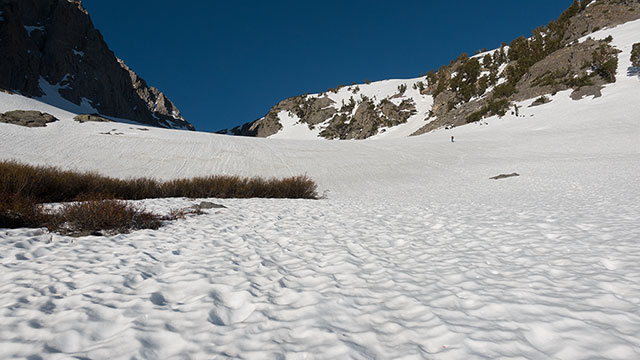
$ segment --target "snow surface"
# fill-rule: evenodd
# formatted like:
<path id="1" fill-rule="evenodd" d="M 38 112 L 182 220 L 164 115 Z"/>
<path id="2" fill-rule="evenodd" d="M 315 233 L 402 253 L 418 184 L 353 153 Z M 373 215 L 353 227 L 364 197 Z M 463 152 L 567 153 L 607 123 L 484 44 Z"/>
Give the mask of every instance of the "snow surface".
<path id="1" fill-rule="evenodd" d="M 0 358 L 179 359 L 231 358 L 254 359 L 467 359 L 471 358 L 558 359 L 640 359 L 640 185 L 640 103 L 638 99 L 640 79 L 626 72 L 633 34 L 640 34 L 640 21 L 605 30 L 622 51 L 617 81 L 602 90 L 603 97 L 571 100 L 568 92 L 558 92 L 548 104 L 529 108 L 532 100 L 521 103 L 521 117 L 488 118 L 487 123 L 436 131 L 419 137 L 357 141 L 314 141 L 247 138 L 133 126 L 119 123 L 75 123 L 72 114 L 29 98 L 0 93 L 0 112 L 21 108 L 46 111 L 62 119 L 41 129 L 0 124 L 0 158 L 99 172 L 118 177 L 151 176 L 163 179 L 213 174 L 282 176 L 308 173 L 328 195 L 325 200 L 209 199 L 228 207 L 166 225 L 158 230 L 106 237 L 69 238 L 35 229 L 0 230 Z M 155 199 L 141 202 L 149 209 L 161 213 L 200 202 L 194 199 Z M 516 172 L 521 176 L 500 180 L 489 180 L 494 175 Z"/>
<path id="2" fill-rule="evenodd" d="M 32 33 L 34 31 L 43 31 L 45 30 L 44 26 L 24 26 L 24 27 L 27 32 L 30 37 Z"/>
<path id="3" fill-rule="evenodd" d="M 300 122 L 300 118 L 298 116 L 287 111 L 280 111 L 277 115 L 283 127 L 283 129 L 270 137 L 274 139 L 304 139 L 311 140 L 320 139 L 318 136 L 320 129 L 316 128 L 310 129 L 308 124 Z"/>
<path id="4" fill-rule="evenodd" d="M 58 84 L 52 85 L 48 81 L 41 77 L 39 80 L 39 88 L 46 94 L 36 100 L 40 100 L 39 101 L 61 109 L 65 109 L 76 114 L 87 114 L 98 113 L 98 111 L 94 108 L 89 100 L 85 98 L 82 98 L 82 102 L 78 105 L 74 104 L 60 95 L 59 90 L 61 89 L 68 88 L 69 85 L 67 80 L 70 75 L 66 74 Z"/>

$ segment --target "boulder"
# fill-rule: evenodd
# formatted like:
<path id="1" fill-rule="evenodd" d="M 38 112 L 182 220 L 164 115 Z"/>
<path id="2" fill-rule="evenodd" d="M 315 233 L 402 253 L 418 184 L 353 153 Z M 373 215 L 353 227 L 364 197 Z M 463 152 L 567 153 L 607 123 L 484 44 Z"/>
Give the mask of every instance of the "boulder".
<path id="1" fill-rule="evenodd" d="M 111 122 L 111 120 L 105 118 L 100 116 L 97 114 L 80 114 L 72 118 L 76 121 L 80 123 L 91 122 Z"/>
<path id="2" fill-rule="evenodd" d="M 0 115 L 0 122 L 17 125 L 28 127 L 47 127 L 45 125 L 59 120 L 53 116 L 49 114 L 36 111 L 31 111 L 17 110 L 15 111 L 10 111 Z"/>

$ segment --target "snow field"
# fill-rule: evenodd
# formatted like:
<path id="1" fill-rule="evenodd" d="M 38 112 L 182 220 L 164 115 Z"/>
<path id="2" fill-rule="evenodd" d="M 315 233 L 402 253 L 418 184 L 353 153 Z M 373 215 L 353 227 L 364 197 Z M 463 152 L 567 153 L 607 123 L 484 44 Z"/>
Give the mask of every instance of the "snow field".
<path id="1" fill-rule="evenodd" d="M 489 118 L 486 125 L 475 124 L 410 138 L 339 142 L 242 138 L 152 128 L 116 123 L 74 123 L 71 114 L 19 96 L 0 93 L 0 112 L 19 109 L 47 111 L 62 120 L 33 130 L 0 123 L 0 158 L 126 177 L 151 176 L 162 179 L 213 174 L 276 176 L 308 174 L 328 196 L 326 200 L 209 199 L 228 207 L 168 224 L 156 231 L 145 230 L 119 236 L 71 238 L 32 229 L 0 230 L 0 359 L 207 359 L 212 358 L 281 359 L 464 359 L 471 358 L 556 359 L 640 359 L 640 202 L 640 142 L 638 77 L 626 75 L 630 46 L 640 21 L 602 31 L 601 36 L 614 35 L 614 45 L 622 50 L 617 82 L 604 88 L 602 98 L 571 100 L 568 92 L 557 93 L 549 104 L 528 108 L 532 100 L 520 104 L 522 117 Z M 190 199 L 154 199 L 141 202 L 150 210 L 159 213 L 199 203 Z M 490 176 L 516 171 L 519 177 L 490 181 Z"/>
<path id="2" fill-rule="evenodd" d="M 605 202 L 582 206 L 578 212 L 572 203 L 534 207 L 527 203 L 518 206 L 488 207 L 457 203 L 446 206 L 257 199 L 253 200 L 215 200 L 229 207 L 150 231 L 105 238 L 88 237 L 75 240 L 31 230 L 10 230 L 0 235 L 4 247 L 0 261 L 4 267 L 20 267 L 20 271 L 3 272 L 0 290 L 3 323 L 0 338 L 5 340 L 2 357 L 27 357 L 36 353 L 52 359 L 78 356 L 92 358 L 202 358 L 214 356 L 237 358 L 427 358 L 450 359 L 484 357 L 627 359 L 637 357 L 640 344 L 636 336 L 640 323 L 640 279 L 638 242 L 640 231 L 630 215 L 640 210 Z M 145 200 L 150 209 L 163 212 L 168 206 L 187 205 L 194 200 Z"/>
<path id="3" fill-rule="evenodd" d="M 297 139 L 314 140 L 323 139 L 318 137 L 321 129 L 316 126 L 313 130 L 309 128 L 308 124 L 300 122 L 300 118 L 298 116 L 287 111 L 279 111 L 278 117 L 283 127 L 280 131 L 269 137 L 272 139 Z"/>

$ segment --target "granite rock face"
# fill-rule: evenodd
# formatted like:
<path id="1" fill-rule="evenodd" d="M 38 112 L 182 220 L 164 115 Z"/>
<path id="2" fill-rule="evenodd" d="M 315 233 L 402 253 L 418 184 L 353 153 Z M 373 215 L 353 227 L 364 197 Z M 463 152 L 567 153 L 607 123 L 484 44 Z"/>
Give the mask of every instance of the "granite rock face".
<path id="1" fill-rule="evenodd" d="M 87 102 L 102 115 L 132 120 L 153 126 L 194 130 L 193 126 L 184 119 L 174 104 L 156 88 L 149 86 L 119 59 L 110 50 L 99 31 L 94 27 L 89 15 L 79 0 L 0 0 L 0 85 L 0 89 L 32 97 L 45 96 L 43 85 L 58 92 L 63 98 L 77 105 Z"/>

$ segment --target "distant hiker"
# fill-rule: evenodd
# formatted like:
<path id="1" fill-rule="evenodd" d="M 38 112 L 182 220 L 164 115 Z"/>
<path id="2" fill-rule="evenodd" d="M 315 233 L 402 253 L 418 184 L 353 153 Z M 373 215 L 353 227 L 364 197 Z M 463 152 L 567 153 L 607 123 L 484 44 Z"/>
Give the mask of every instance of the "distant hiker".
<path id="1" fill-rule="evenodd" d="M 452 144 L 454 141 L 454 137 L 452 134 L 451 139 Z"/>

